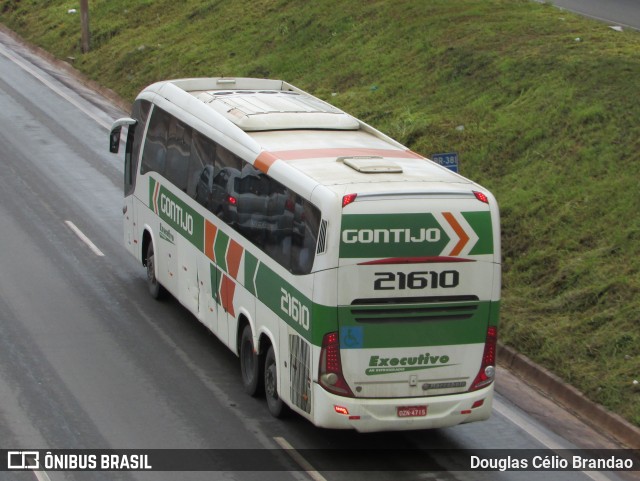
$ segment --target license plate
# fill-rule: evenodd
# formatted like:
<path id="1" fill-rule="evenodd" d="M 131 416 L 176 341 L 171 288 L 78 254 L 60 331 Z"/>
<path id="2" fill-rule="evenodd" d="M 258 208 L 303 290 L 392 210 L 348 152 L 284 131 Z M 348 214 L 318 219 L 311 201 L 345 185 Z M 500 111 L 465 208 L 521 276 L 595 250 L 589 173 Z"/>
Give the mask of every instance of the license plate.
<path id="1" fill-rule="evenodd" d="M 422 417 L 427 415 L 427 406 L 401 406 L 397 408 L 397 413 L 398 417 Z"/>

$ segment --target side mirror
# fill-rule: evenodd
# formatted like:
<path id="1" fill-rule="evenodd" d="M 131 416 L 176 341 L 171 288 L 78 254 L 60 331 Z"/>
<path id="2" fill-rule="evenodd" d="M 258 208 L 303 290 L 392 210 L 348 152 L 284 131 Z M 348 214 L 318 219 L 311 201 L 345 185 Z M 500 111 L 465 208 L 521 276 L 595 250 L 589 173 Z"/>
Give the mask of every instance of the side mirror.
<path id="1" fill-rule="evenodd" d="M 137 120 L 130 118 L 122 118 L 115 121 L 112 126 L 110 133 L 109 145 L 109 149 L 111 153 L 118 153 L 119 149 L 120 139 L 122 126 L 129 126 L 137 124 Z"/>
<path id="2" fill-rule="evenodd" d="M 110 134 L 109 149 L 111 153 L 117 154 L 119 150 L 120 141 L 121 133 L 121 126 L 112 129 Z"/>

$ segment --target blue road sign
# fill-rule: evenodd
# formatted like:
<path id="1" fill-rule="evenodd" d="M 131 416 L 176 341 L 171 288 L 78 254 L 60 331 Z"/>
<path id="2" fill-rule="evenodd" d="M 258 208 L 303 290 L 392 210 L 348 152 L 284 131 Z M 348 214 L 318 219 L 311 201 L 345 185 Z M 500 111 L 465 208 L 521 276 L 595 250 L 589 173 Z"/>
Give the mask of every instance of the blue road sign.
<path id="1" fill-rule="evenodd" d="M 431 160 L 441 165 L 454 172 L 459 173 L 459 163 L 458 154 L 455 152 L 450 152 L 448 153 L 439 153 L 431 155 Z"/>

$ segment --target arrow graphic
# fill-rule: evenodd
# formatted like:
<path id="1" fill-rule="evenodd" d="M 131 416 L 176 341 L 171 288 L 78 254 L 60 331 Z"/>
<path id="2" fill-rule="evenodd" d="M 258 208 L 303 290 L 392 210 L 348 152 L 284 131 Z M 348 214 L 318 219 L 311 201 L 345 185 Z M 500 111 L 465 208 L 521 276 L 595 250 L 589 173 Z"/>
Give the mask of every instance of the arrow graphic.
<path id="1" fill-rule="evenodd" d="M 448 254 L 452 256 L 456 256 L 460 254 L 468 242 L 469 242 L 470 238 L 462 227 L 455 218 L 452 213 L 448 212 L 443 212 L 442 214 L 445 219 L 451 226 L 455 232 L 459 239 L 458 243 L 454 246 L 453 250 Z"/>

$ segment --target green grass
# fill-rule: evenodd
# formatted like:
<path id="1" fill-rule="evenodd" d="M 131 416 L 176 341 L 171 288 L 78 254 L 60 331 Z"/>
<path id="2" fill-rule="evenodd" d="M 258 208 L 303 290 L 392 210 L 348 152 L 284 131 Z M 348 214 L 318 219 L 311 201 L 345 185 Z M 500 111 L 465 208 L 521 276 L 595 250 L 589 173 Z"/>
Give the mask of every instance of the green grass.
<path id="1" fill-rule="evenodd" d="M 640 378 L 640 106 L 637 100 L 640 71 L 640 34 L 632 31 L 616 32 L 606 25 L 527 0 L 435 0 L 294 2 L 289 0 L 218 1 L 126 0 L 91 0 L 92 52 L 80 53 L 79 15 L 67 14 L 71 4 L 58 0 L 0 0 L 0 21 L 61 58 L 74 57 L 76 68 L 130 100 L 142 87 L 156 80 L 189 76 L 252 76 L 281 78 L 326 99 L 361 118 L 423 154 L 456 150 L 461 157 L 462 173 L 494 191 L 502 208 L 504 279 L 501 339 L 584 391 L 586 395 L 640 426 L 640 392 L 632 390 L 632 381 Z"/>

